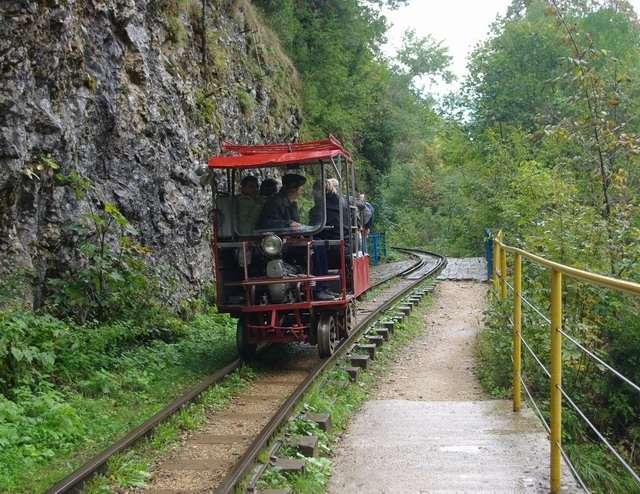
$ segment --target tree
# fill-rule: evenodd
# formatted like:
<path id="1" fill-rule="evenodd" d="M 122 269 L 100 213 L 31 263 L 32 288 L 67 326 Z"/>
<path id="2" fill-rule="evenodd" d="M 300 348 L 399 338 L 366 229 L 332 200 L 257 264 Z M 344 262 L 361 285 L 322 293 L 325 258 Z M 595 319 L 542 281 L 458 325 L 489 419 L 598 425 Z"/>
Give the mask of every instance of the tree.
<path id="1" fill-rule="evenodd" d="M 540 126 L 540 118 L 547 120 L 556 118 L 556 90 L 549 81 L 563 73 L 561 58 L 567 55 L 567 50 L 558 40 L 560 36 L 554 20 L 546 15 L 546 5 L 542 2 L 533 2 L 527 9 L 526 15 L 520 19 L 504 19 L 496 21 L 492 26 L 492 37 L 472 52 L 469 64 L 470 76 L 462 86 L 471 100 L 471 110 L 473 121 L 480 126 L 489 127 L 520 126 L 530 131 Z"/>
<path id="2" fill-rule="evenodd" d="M 450 60 L 445 49 L 428 39 L 420 39 L 409 32 L 399 58 L 402 63 L 393 65 L 381 55 L 380 48 L 385 40 L 387 21 L 378 8 L 384 4 L 393 7 L 407 2 L 378 1 L 360 2 L 353 0 L 329 0 L 309 2 L 285 1 L 281 4 L 263 0 L 258 2 L 283 38 L 285 47 L 301 76 L 304 107 L 304 125 L 301 131 L 301 138 L 312 139 L 323 137 L 330 133 L 339 137 L 354 153 L 359 163 L 360 187 L 373 194 L 381 178 L 388 173 L 395 159 L 399 141 L 406 132 L 415 133 L 415 118 L 424 120 L 426 101 L 412 93 L 419 93 L 411 84 L 412 78 L 427 74 L 449 78 L 446 68 Z"/>
<path id="3" fill-rule="evenodd" d="M 448 48 L 443 46 L 442 42 L 435 41 L 431 35 L 421 38 L 417 36 L 415 30 L 411 29 L 405 32 L 402 42 L 402 46 L 398 51 L 396 55 L 396 60 L 400 64 L 395 66 L 399 72 L 406 75 L 411 80 L 414 87 L 418 87 L 416 79 L 426 77 L 433 83 L 436 83 L 439 78 L 448 83 L 452 82 L 455 78 L 454 74 L 448 69 L 453 58 L 448 54 Z"/>
<path id="4" fill-rule="evenodd" d="M 634 82 L 640 66 L 640 60 L 636 48 L 640 39 L 640 32 L 631 26 L 631 19 L 612 8 L 604 8 L 587 14 L 581 21 L 582 30 L 557 7 L 553 11 L 565 33 L 564 39 L 571 50 L 571 55 L 565 58 L 566 70 L 559 80 L 565 87 L 568 111 L 565 117 L 548 130 L 580 146 L 579 152 L 569 161 L 577 174 L 582 174 L 585 184 L 597 177 L 598 187 L 585 187 L 584 201 L 598 211 L 607 226 L 609 273 L 617 277 L 628 271 L 640 273 L 640 269 L 635 265 L 640 253 L 636 247 L 640 232 L 635 220 L 639 213 L 637 186 L 639 182 L 638 156 L 640 152 L 640 128 L 636 119 L 640 86 Z"/>

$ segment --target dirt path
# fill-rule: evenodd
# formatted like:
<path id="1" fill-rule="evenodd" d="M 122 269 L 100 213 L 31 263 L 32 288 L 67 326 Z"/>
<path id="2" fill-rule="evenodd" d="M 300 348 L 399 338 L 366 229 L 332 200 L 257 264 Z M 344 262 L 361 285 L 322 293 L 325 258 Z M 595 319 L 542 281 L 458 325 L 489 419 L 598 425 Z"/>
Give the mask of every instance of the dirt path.
<path id="1" fill-rule="evenodd" d="M 483 312 L 487 306 L 487 284 L 473 282 L 457 282 L 445 281 L 440 283 L 435 292 L 437 299 L 431 315 L 425 317 L 425 325 L 429 328 L 422 337 L 415 342 L 415 351 L 403 355 L 392 368 L 388 376 L 382 379 L 373 399 L 398 399 L 433 401 L 463 401 L 487 399 L 473 373 L 474 362 L 473 351 L 477 333 L 481 329 Z"/>

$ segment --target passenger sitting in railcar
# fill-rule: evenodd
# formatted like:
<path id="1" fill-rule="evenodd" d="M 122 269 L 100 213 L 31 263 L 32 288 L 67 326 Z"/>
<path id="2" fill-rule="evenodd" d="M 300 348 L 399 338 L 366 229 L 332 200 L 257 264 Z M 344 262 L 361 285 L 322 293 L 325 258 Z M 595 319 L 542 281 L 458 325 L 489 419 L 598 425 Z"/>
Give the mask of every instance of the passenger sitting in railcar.
<path id="1" fill-rule="evenodd" d="M 306 177 L 298 174 L 289 173 L 282 176 L 282 187 L 278 193 L 265 203 L 257 222 L 257 229 L 284 228 L 296 228 L 301 226 L 297 202 L 296 201 L 301 195 L 303 191 L 303 187 L 306 182 Z"/>
<path id="2" fill-rule="evenodd" d="M 359 196 L 349 196 L 348 200 L 351 212 L 351 218 L 357 229 L 354 236 L 354 253 L 362 254 L 363 249 L 363 215 L 366 208 L 366 202 Z"/>
<path id="3" fill-rule="evenodd" d="M 271 178 L 267 178 L 263 180 L 260 186 L 260 195 L 265 203 L 270 199 L 277 194 L 278 190 L 278 183 L 275 179 Z"/>
<path id="4" fill-rule="evenodd" d="M 317 180 L 313 186 L 313 192 L 315 203 L 309 212 L 309 224 L 318 224 L 322 221 L 323 209 L 326 213 L 326 219 L 325 228 L 313 237 L 315 239 L 340 240 L 340 215 L 342 214 L 345 254 L 349 252 L 350 224 L 349 208 L 345 201 L 341 201 L 336 185 L 337 179 Z M 340 251 L 339 246 L 333 246 L 315 245 L 313 262 L 314 274 L 321 276 L 328 274 L 329 265 L 340 265 Z M 315 300 L 332 300 L 341 295 L 332 292 L 329 288 L 329 282 L 317 282 L 314 295 Z M 325 190 L 323 195 L 323 186 Z"/>
<path id="5" fill-rule="evenodd" d="M 251 234 L 261 213 L 262 206 L 264 202 L 259 194 L 259 182 L 257 177 L 249 175 L 243 178 L 240 185 L 240 194 L 236 196 L 235 200 L 236 218 L 237 231 L 241 234 Z"/>

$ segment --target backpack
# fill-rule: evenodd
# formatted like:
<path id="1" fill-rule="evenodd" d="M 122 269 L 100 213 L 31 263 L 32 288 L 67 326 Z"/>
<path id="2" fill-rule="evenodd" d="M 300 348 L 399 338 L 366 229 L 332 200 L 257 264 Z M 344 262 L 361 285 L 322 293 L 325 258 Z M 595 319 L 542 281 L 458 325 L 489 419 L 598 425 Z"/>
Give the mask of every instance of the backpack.
<path id="1" fill-rule="evenodd" d="M 366 201 L 365 205 L 365 209 L 363 210 L 364 224 L 365 225 L 363 225 L 365 229 L 370 229 L 372 226 L 374 222 L 374 209 L 372 205 Z"/>

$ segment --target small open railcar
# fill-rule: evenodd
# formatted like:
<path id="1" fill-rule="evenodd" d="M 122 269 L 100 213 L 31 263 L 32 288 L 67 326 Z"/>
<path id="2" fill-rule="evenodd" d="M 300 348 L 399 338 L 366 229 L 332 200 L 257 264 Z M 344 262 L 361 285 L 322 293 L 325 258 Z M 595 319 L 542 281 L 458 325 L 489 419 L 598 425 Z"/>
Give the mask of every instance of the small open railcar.
<path id="1" fill-rule="evenodd" d="M 259 345 L 270 343 L 302 342 L 317 346 L 321 358 L 332 355 L 339 340 L 348 335 L 354 323 L 355 299 L 369 289 L 369 255 L 363 250 L 358 207 L 352 201 L 356 197 L 354 164 L 350 155 L 338 140 L 331 136 L 325 140 L 301 143 L 262 145 L 239 145 L 223 142 L 221 155 L 209 159 L 214 206 L 212 218 L 214 256 L 218 310 L 238 319 L 237 332 L 238 352 L 245 358 L 251 358 Z M 286 176 L 304 177 L 306 181 L 296 200 L 300 224 L 277 226 L 256 223 L 249 228 L 239 220 L 239 192 L 242 179 L 249 175 L 258 178 L 259 182 L 269 179 L 280 181 Z M 325 184 L 328 179 L 335 185 L 341 202 L 339 224 L 328 225 L 325 206 L 326 190 L 313 184 Z M 324 273 L 319 274 L 313 258 L 321 248 L 330 253 Z M 313 293 L 319 283 L 328 284 L 331 296 L 320 299 Z M 323 214 L 309 214 L 313 206 Z M 331 229 L 334 235 L 325 235 Z"/>

